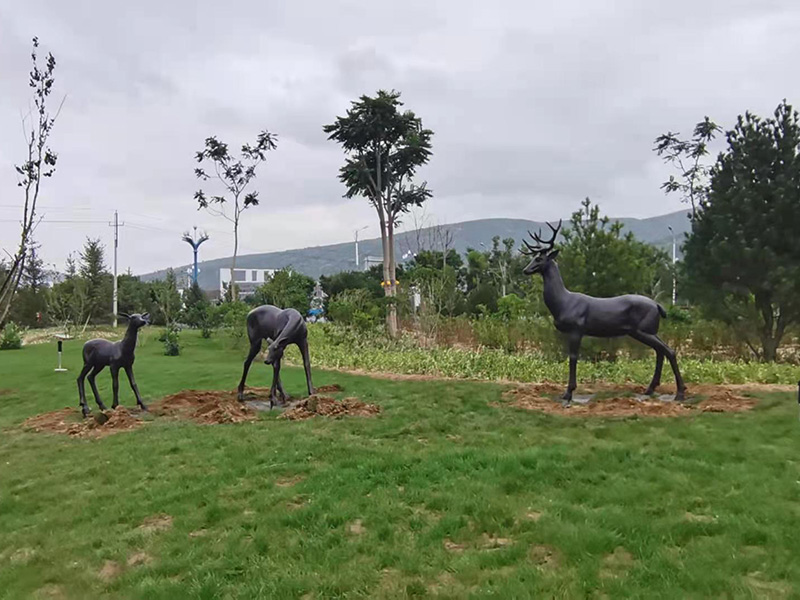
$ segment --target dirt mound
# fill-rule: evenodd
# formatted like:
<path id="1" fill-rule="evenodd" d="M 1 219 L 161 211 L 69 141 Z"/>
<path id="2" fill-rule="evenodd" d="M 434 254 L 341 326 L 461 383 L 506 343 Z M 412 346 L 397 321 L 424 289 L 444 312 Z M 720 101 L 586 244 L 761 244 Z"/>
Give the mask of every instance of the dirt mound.
<path id="1" fill-rule="evenodd" d="M 75 408 L 66 408 L 29 418 L 24 422 L 22 426 L 35 432 L 59 433 L 81 438 L 97 438 L 137 428 L 144 424 L 140 417 L 140 412 L 131 411 L 121 405 L 115 410 L 98 411 L 85 419 L 81 418 L 79 411 Z"/>
<path id="2" fill-rule="evenodd" d="M 740 412 L 750 410 L 757 404 L 756 400 L 739 395 L 730 387 L 705 385 L 692 387 L 689 403 L 681 403 L 662 399 L 642 397 L 644 386 L 600 384 L 592 389 L 581 389 L 582 392 L 599 393 L 618 393 L 623 395 L 599 396 L 584 403 L 573 402 L 570 408 L 562 406 L 561 401 L 552 395 L 564 391 L 561 387 L 550 384 L 531 384 L 508 390 L 503 396 L 513 407 L 566 416 L 599 416 L 618 417 L 637 416 L 674 417 L 695 414 L 702 412 Z M 702 395 L 696 402 L 690 398 L 695 394 Z"/>
<path id="3" fill-rule="evenodd" d="M 338 384 L 330 384 L 326 385 L 323 385 L 316 388 L 316 394 L 325 393 L 332 393 L 339 392 L 343 391 L 343 387 Z"/>
<path id="4" fill-rule="evenodd" d="M 378 406 L 364 403 L 355 398 L 346 398 L 339 402 L 332 397 L 315 395 L 300 401 L 282 414 L 279 418 L 290 420 L 304 420 L 318 415 L 329 417 L 354 416 L 373 416 L 381 412 Z"/>
<path id="5" fill-rule="evenodd" d="M 120 406 L 116 410 L 94 411 L 88 418 L 82 419 L 78 407 L 66 408 L 32 417 L 22 424 L 23 428 L 36 432 L 58 433 L 76 437 L 94 438 L 134 429 L 158 418 L 185 420 L 208 425 L 238 423 L 257 420 L 260 410 L 268 410 L 269 388 L 249 388 L 244 403 L 239 402 L 237 391 L 185 390 L 165 397 L 151 404 L 148 413 Z M 345 416 L 370 416 L 379 413 L 379 407 L 361 402 L 355 398 L 347 398 L 340 402 L 330 397 L 316 394 L 302 400 L 288 399 L 282 417 L 289 420 L 301 420 L 317 415 L 334 417 Z M 344 390 L 339 384 L 329 384 L 319 389 L 332 392 Z"/>
<path id="6" fill-rule="evenodd" d="M 250 407 L 238 401 L 236 391 L 186 390 L 166 397 L 152 404 L 149 412 L 158 417 L 172 417 L 186 419 L 203 424 L 237 423 L 255 420 L 258 413 Z"/>

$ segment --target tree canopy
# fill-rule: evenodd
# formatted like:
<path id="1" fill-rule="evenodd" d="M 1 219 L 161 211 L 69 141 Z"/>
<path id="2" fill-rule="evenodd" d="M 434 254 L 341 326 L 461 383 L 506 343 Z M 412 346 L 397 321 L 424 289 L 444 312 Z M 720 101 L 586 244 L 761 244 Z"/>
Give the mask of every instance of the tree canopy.
<path id="1" fill-rule="evenodd" d="M 767 360 L 775 360 L 777 349 L 788 327 L 797 323 L 800 316 L 800 189 L 800 129 L 797 112 L 784 99 L 769 118 L 763 119 L 749 112 L 739 117 L 734 128 L 726 133 L 727 149 L 720 154 L 711 172 L 710 188 L 707 197 L 702 201 L 684 249 L 684 257 L 690 293 L 710 314 L 731 324 L 744 336 L 755 334 L 761 342 L 749 341 L 754 352 Z"/>

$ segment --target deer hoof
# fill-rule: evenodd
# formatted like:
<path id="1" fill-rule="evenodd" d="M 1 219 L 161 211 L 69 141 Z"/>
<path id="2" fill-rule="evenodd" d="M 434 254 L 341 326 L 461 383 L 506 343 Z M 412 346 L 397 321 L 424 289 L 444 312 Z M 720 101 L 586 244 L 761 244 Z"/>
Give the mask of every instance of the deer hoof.
<path id="1" fill-rule="evenodd" d="M 571 406 L 571 399 L 569 400 L 564 400 L 561 405 L 562 405 L 563 408 L 570 408 Z"/>
<path id="2" fill-rule="evenodd" d="M 677 402 L 685 402 L 686 399 L 685 394 L 685 390 L 679 390 L 676 394 L 674 400 Z"/>
<path id="3" fill-rule="evenodd" d="M 650 386 L 645 390 L 644 395 L 652 396 L 655 392 L 655 388 L 654 386 Z"/>

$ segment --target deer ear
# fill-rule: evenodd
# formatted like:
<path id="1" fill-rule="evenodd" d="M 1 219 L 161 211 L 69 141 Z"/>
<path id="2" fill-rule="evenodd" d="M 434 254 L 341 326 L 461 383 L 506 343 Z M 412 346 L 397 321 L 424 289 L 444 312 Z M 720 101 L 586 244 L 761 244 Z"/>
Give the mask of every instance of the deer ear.
<path id="1" fill-rule="evenodd" d="M 559 249 L 555 249 L 548 254 L 548 258 L 551 260 L 553 260 L 557 257 L 559 253 Z"/>
<path id="2" fill-rule="evenodd" d="M 130 319 L 130 315 L 129 315 L 125 313 L 120 312 L 119 311 L 118 316 L 126 319 Z"/>
<path id="3" fill-rule="evenodd" d="M 148 320 L 149 322 L 150 317 L 149 312 L 148 312 L 141 315 L 144 320 Z"/>

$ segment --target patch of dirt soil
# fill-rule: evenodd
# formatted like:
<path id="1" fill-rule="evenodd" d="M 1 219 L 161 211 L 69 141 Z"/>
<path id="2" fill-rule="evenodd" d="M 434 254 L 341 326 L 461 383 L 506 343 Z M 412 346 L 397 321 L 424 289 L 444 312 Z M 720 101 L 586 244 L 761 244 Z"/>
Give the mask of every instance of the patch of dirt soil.
<path id="1" fill-rule="evenodd" d="M 548 383 L 522 385 L 505 392 L 502 397 L 513 407 L 566 416 L 630 417 L 634 416 L 673 417 L 683 416 L 705 412 L 740 412 L 750 410 L 757 404 L 757 400 L 742 396 L 740 392 L 751 391 L 752 387 L 720 385 L 692 385 L 689 391 L 690 403 L 682 403 L 652 399 L 640 399 L 634 396 L 643 394 L 644 386 L 633 384 L 600 384 L 580 387 L 580 393 L 621 394 L 608 397 L 601 396 L 584 404 L 574 403 L 568 408 L 562 406 L 561 401 L 553 397 L 563 392 L 563 387 Z M 658 390 L 663 394 L 675 394 L 675 387 L 664 386 Z M 691 403 L 691 398 L 696 395 L 700 397 L 699 401 Z M 499 402 L 493 406 L 503 406 Z"/>
<path id="2" fill-rule="evenodd" d="M 102 569 L 99 571 L 98 576 L 105 581 L 110 581 L 114 579 L 122 573 L 122 568 L 117 562 L 113 561 L 107 560 L 104 564 Z"/>
<path id="3" fill-rule="evenodd" d="M 151 556 L 144 552 L 139 552 L 134 554 L 128 558 L 127 563 L 128 567 L 133 567 L 150 564 L 153 560 Z"/>
<path id="4" fill-rule="evenodd" d="M 303 420 L 318 416 L 332 417 L 336 418 L 344 416 L 373 416 L 379 414 L 380 410 L 378 406 L 364 403 L 355 398 L 345 398 L 340 402 L 329 396 L 321 396 L 316 394 L 296 403 L 292 408 L 287 409 L 279 418 L 290 420 Z"/>
<path id="5" fill-rule="evenodd" d="M 95 411 L 87 418 L 81 418 L 79 407 L 61 409 L 29 418 L 21 425 L 25 429 L 37 432 L 57 433 L 82 438 L 97 438 L 141 427 L 156 418 L 187 420 L 209 425 L 247 422 L 257 420 L 259 412 L 257 405 L 266 405 L 269 400 L 269 388 L 248 388 L 246 400 L 255 402 L 239 402 L 237 391 L 203 390 L 185 390 L 165 397 L 150 404 L 148 413 L 120 406 L 115 410 Z M 318 415 L 331 417 L 350 416 L 373 416 L 380 412 L 379 407 L 361 402 L 356 398 L 346 398 L 340 402 L 330 397 L 316 394 L 305 399 L 297 400 L 288 399 L 281 417 L 290 420 L 300 420 Z M 344 390 L 339 384 L 329 384 L 318 389 L 329 392 L 338 392 Z"/>
<path id="6" fill-rule="evenodd" d="M 37 432 L 59 433 L 81 438 L 98 438 L 113 434 L 138 428 L 145 423 L 139 418 L 140 412 L 131 410 L 121 406 L 115 410 L 97 411 L 87 418 L 81 418 L 79 410 L 75 408 L 66 408 L 32 417 L 23 422 L 22 427 Z"/>
<path id="7" fill-rule="evenodd" d="M 316 388 L 316 393 L 331 393 L 340 392 L 344 389 L 341 385 L 337 384 L 329 384 L 327 385 L 323 385 Z"/>
<path id="8" fill-rule="evenodd" d="M 172 417 L 189 420 L 203 424 L 238 423 L 257 419 L 257 411 L 238 401 L 237 391 L 189 390 L 185 390 L 169 396 L 152 404 L 149 411 L 157 417 Z"/>
<path id="9" fill-rule="evenodd" d="M 173 524 L 173 516 L 166 514 L 159 514 L 147 518 L 139 525 L 138 529 L 145 533 L 151 533 L 169 530 Z"/>
<path id="10" fill-rule="evenodd" d="M 635 565 L 635 558 L 622 546 L 615 548 L 614 552 L 606 555 L 603 559 L 600 574 L 600 578 L 615 578 L 623 575 Z"/>
<path id="11" fill-rule="evenodd" d="M 533 563 L 538 567 L 544 569 L 551 569 L 557 567 L 561 561 L 561 557 L 558 550 L 548 545 L 533 545 L 530 550 L 529 555 Z"/>

